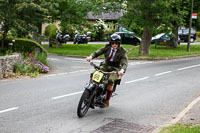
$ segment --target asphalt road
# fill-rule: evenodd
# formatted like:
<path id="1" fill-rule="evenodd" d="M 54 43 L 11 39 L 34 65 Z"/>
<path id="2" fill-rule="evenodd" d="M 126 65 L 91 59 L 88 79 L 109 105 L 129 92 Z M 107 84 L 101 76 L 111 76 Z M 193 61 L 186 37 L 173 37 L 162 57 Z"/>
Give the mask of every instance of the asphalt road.
<path id="1" fill-rule="evenodd" d="M 88 44 L 108 44 L 110 42 L 106 41 L 103 41 L 93 42 L 89 41 Z M 200 42 L 193 42 L 195 43 L 190 43 L 190 45 L 196 45 L 200 44 Z M 187 45 L 187 43 L 185 42 L 181 42 L 180 46 L 181 45 Z M 73 44 L 73 41 L 68 41 L 67 44 Z M 42 42 L 42 44 L 49 44 L 49 42 Z"/>
<path id="2" fill-rule="evenodd" d="M 28 78 L 0 80 L 0 133 L 76 133 L 103 132 L 102 126 L 108 125 L 119 122 L 123 125 L 127 124 L 132 125 L 131 129 L 143 132 L 141 127 L 146 127 L 155 128 L 170 122 L 189 104 L 200 94 L 200 86 L 199 82 L 200 78 L 200 57 L 161 61 L 129 61 L 129 66 L 127 72 L 122 80 L 121 84 L 116 91 L 118 95 L 112 98 L 109 108 L 89 110 L 85 117 L 81 119 L 77 117 L 76 112 L 78 103 L 84 86 L 89 79 L 89 74 L 94 69 L 82 58 L 76 58 L 50 55 L 48 59 L 52 65 L 53 71 L 46 75 L 43 75 L 37 78 Z M 95 60 L 96 64 L 102 60 Z M 125 128 L 130 128 L 130 126 Z M 112 130 L 111 128 L 107 130 Z"/>

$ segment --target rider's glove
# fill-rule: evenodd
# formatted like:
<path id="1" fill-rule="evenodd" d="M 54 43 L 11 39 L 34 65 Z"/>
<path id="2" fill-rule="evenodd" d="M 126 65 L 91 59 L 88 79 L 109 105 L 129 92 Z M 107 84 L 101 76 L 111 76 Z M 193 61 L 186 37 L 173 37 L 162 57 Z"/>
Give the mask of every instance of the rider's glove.
<path id="1" fill-rule="evenodd" d="M 93 57 L 89 56 L 85 58 L 87 59 L 86 60 L 89 62 L 93 59 L 91 58 Z"/>
<path id="2" fill-rule="evenodd" d="M 121 69 L 118 73 L 119 76 L 123 76 L 125 70 L 123 69 Z"/>

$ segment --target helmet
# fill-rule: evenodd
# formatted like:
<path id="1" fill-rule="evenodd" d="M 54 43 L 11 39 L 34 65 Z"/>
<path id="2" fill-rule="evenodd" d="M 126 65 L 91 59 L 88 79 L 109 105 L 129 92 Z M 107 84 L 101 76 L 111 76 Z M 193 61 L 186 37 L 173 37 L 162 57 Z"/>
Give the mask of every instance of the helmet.
<path id="1" fill-rule="evenodd" d="M 75 34 L 79 34 L 79 33 L 76 29 Z"/>
<path id="2" fill-rule="evenodd" d="M 112 43 L 116 43 L 120 45 L 121 41 L 121 36 L 115 33 L 113 34 L 112 34 L 110 38 L 110 42 L 109 42 L 111 46 Z"/>
<path id="3" fill-rule="evenodd" d="M 60 30 L 56 30 L 57 35 L 59 32 L 60 34 Z"/>

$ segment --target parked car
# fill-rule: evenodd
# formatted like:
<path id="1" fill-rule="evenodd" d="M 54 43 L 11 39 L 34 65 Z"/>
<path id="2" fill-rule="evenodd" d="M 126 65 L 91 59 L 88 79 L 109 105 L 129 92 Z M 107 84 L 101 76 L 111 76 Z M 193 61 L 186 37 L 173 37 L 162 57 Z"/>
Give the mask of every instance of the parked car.
<path id="1" fill-rule="evenodd" d="M 140 44 L 141 40 L 140 38 L 134 35 L 132 34 L 134 33 L 128 32 L 114 32 L 117 34 L 121 36 L 122 42 L 120 43 L 125 44 L 129 44 L 136 45 L 136 46 Z"/>
<path id="2" fill-rule="evenodd" d="M 180 29 L 178 30 L 178 34 L 179 36 L 181 41 L 188 42 L 189 29 L 187 28 L 182 28 L 184 29 Z M 191 36 L 190 41 L 192 44 L 196 39 L 196 33 L 195 29 L 191 28 L 191 33 L 190 38 Z"/>
<path id="3" fill-rule="evenodd" d="M 171 37 L 167 34 L 166 33 L 162 33 L 157 35 L 153 37 L 152 36 L 151 44 L 155 44 L 157 40 L 158 41 L 161 41 L 166 42 L 171 41 Z M 180 39 L 178 36 L 178 44 L 180 44 Z"/>

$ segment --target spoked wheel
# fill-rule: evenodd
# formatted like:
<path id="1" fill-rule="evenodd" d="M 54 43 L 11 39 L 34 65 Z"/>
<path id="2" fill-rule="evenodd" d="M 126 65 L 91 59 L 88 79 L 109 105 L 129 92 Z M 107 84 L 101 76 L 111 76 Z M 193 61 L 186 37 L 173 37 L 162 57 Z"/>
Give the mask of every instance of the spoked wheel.
<path id="1" fill-rule="evenodd" d="M 90 106 L 90 104 L 92 99 L 92 95 L 90 95 L 90 91 L 86 89 L 82 95 L 78 105 L 77 113 L 78 117 L 83 117 L 87 112 Z"/>

